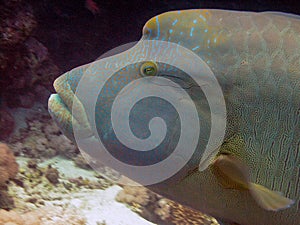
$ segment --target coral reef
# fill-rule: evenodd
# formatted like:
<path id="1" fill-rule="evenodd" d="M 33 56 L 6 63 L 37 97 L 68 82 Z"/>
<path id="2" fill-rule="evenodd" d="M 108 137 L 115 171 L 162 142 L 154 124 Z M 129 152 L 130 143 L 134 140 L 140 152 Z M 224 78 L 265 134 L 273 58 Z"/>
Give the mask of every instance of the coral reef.
<path id="1" fill-rule="evenodd" d="M 125 186 L 123 190 L 120 191 L 116 197 L 117 201 L 125 203 L 129 205 L 132 210 L 138 213 L 142 216 L 148 220 L 159 224 L 178 225 L 186 224 L 195 225 L 218 225 L 219 223 L 213 218 L 200 212 L 187 207 L 158 195 L 152 192 L 144 187 L 138 186 Z"/>
<path id="2" fill-rule="evenodd" d="M 163 198 L 157 202 L 157 208 L 155 209 L 155 213 L 160 216 L 161 219 L 169 224 L 179 225 L 183 224 L 196 225 L 219 225 L 219 224 L 216 219 L 212 218 L 212 217 L 190 208 L 179 204 L 173 201 Z"/>
<path id="3" fill-rule="evenodd" d="M 74 159 L 74 161 L 75 165 L 79 167 L 80 168 L 87 169 L 91 169 L 91 167 L 89 163 L 87 162 L 86 158 L 85 158 L 80 154 L 78 154 Z"/>
<path id="4" fill-rule="evenodd" d="M 6 49 L 10 49 L 22 43 L 31 33 L 36 26 L 36 22 L 30 8 L 21 6 L 22 1 L 9 0 L 7 1 L 1 1 L 0 9 L 2 13 L 0 17 L 2 21 L 0 25 L 0 33 L 2 34 L 0 40 L 0 47 Z"/>
<path id="5" fill-rule="evenodd" d="M 15 125 L 14 119 L 12 115 L 6 110 L 2 109 L 0 109 L 0 140 L 2 140 L 8 138 L 11 133 L 13 132 Z"/>
<path id="6" fill-rule="evenodd" d="M 49 57 L 48 51 L 39 41 L 32 37 L 28 37 L 21 47 L 14 49 L 15 52 L 9 51 L 9 54 L 2 56 L 8 59 L 7 68 L 1 70 L 5 76 L 0 82 L 2 88 L 1 93 L 7 106 L 12 108 L 17 107 L 31 108 L 35 100 L 39 99 L 46 103 L 46 98 L 50 94 L 49 90 L 52 90 L 52 84 L 54 80 L 61 72 Z M 40 99 L 40 94 L 46 95 L 44 98 Z"/>
<path id="7" fill-rule="evenodd" d="M 54 80 L 61 72 L 57 66 L 53 62 L 49 55 L 47 48 L 36 39 L 32 37 L 34 29 L 38 26 L 32 10 L 28 2 L 20 0 L 8 0 L 6 1 L 0 1 L 0 50 L 0 73 L 2 74 L 0 78 L 0 108 L 8 107 L 13 108 L 19 107 L 30 108 L 33 106 L 35 101 L 39 101 L 46 106 L 46 101 L 52 89 L 52 84 Z M 6 131 L 1 133 L 0 140 L 6 140 L 13 130 L 13 126 L 6 127 L 7 124 L 2 121 L 0 123 L 0 131 Z M 1 111 L 0 120 L 7 119 L 7 111 Z M 13 117 L 10 116 L 10 121 L 14 122 Z"/>
<path id="8" fill-rule="evenodd" d="M 0 190 L 0 209 L 4 209 L 9 210 L 14 208 L 15 206 L 13 198 L 10 196 L 9 195 L 6 190 Z"/>
<path id="9" fill-rule="evenodd" d="M 78 188 L 83 187 L 90 189 L 105 189 L 110 186 L 113 184 L 111 182 L 107 180 L 99 177 L 97 181 L 92 181 L 88 179 L 80 177 L 77 178 L 69 178 L 68 181 L 73 184 Z"/>
<path id="10" fill-rule="evenodd" d="M 61 155 L 65 156 L 69 158 L 73 158 L 77 156 L 79 152 L 78 148 L 69 140 L 62 134 L 57 126 L 48 115 L 46 116 L 36 116 L 34 120 L 27 120 L 27 128 L 19 130 L 19 134 L 17 134 L 10 138 L 10 145 L 16 155 L 27 156 L 33 158 L 50 158 L 57 155 Z"/>
<path id="11" fill-rule="evenodd" d="M 72 171 L 68 176 L 62 171 L 69 170 L 74 170 L 75 166 L 71 161 L 60 157 L 56 157 L 56 160 L 51 159 L 45 162 L 41 162 L 41 160 L 35 160 L 31 159 L 23 161 L 20 167 L 19 172 L 9 187 L 9 194 L 14 197 L 14 203 L 16 208 L 21 211 L 33 210 L 44 206 L 47 202 L 62 201 L 63 199 L 72 198 L 72 194 L 82 190 L 105 189 L 113 184 L 102 177 L 95 177 L 94 171 L 88 171 L 89 177 L 73 176 Z M 66 164 L 66 169 L 64 170 L 61 165 L 54 162 L 60 159 L 60 163 Z M 84 170 L 78 169 L 73 173 L 78 175 L 78 171 L 81 173 L 86 174 Z"/>
<path id="12" fill-rule="evenodd" d="M 15 211 L 0 210 L 0 224 L 3 225 L 63 225 L 67 224 L 74 225 L 82 225 L 86 224 L 86 220 L 83 215 L 81 215 L 80 211 L 73 208 L 69 208 L 65 209 L 61 207 L 45 207 L 36 210 L 24 213 L 19 213 Z"/>
<path id="13" fill-rule="evenodd" d="M 49 56 L 48 50 L 39 41 L 32 37 L 33 31 L 37 26 L 37 23 L 31 8 L 27 2 L 20 0 L 9 0 L 5 1 L 0 1 L 0 59 L 0 71 L 1 75 L 0 80 L 0 140 L 7 140 L 14 130 L 15 124 L 14 117 L 4 107 L 14 108 L 18 107 L 29 108 L 33 106 L 35 101 L 39 101 L 46 106 L 46 100 L 49 96 L 53 81 L 61 72 Z"/>
<path id="14" fill-rule="evenodd" d="M 10 209 L 14 207 L 14 202 L 12 198 L 8 195 L 7 190 L 7 183 L 9 179 L 12 179 L 17 175 L 18 171 L 18 165 L 16 162 L 15 156 L 6 144 L 0 142 L 0 209 Z"/>
<path id="15" fill-rule="evenodd" d="M 152 192 L 146 188 L 141 186 L 124 186 L 123 190 L 120 191 L 116 197 L 116 200 L 120 202 L 125 203 L 135 212 L 139 214 L 146 219 L 155 223 L 161 224 L 164 222 L 160 217 L 159 215 L 155 214 L 155 208 L 157 207 L 153 207 L 156 202 L 162 197 Z"/>
<path id="16" fill-rule="evenodd" d="M 18 172 L 18 165 L 16 162 L 15 156 L 6 144 L 0 142 L 0 183 L 0 187 L 6 186 L 7 181 L 10 179 L 14 178 Z"/>
<path id="17" fill-rule="evenodd" d="M 117 201 L 129 204 L 135 203 L 136 204 L 140 204 L 138 205 L 144 206 L 148 205 L 149 202 L 154 201 L 158 199 L 156 195 L 147 189 L 143 187 L 139 186 L 125 186 L 123 190 L 119 192 L 116 198 Z"/>
<path id="18" fill-rule="evenodd" d="M 59 183 L 59 171 L 56 169 L 51 167 L 51 165 L 48 165 L 48 167 L 45 173 L 45 177 L 47 178 L 49 182 L 55 185 Z"/>

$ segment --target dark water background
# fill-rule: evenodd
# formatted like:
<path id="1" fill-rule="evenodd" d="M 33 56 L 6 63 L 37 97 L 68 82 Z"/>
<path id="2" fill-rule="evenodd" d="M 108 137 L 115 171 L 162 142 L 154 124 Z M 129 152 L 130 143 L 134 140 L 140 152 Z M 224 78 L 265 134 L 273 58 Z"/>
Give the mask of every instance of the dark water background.
<path id="1" fill-rule="evenodd" d="M 191 0 L 187 1 L 181 0 L 118 0 L 95 0 L 99 8 L 99 12 L 95 15 L 85 7 L 85 0 L 0 0 L 0 141 L 12 145 L 11 149 L 16 156 L 26 156 L 33 159 L 50 158 L 56 155 L 63 155 L 73 159 L 78 158 L 79 152 L 71 143 L 67 143 L 67 151 L 61 151 L 61 145 L 67 142 L 58 131 L 53 132 L 46 132 L 47 125 L 53 123 L 47 111 L 47 100 L 53 89 L 52 84 L 55 78 L 61 74 L 75 67 L 91 62 L 109 50 L 126 43 L 138 41 L 142 34 L 142 29 L 147 20 L 161 13 L 172 10 L 201 8 L 206 9 L 222 9 L 248 11 L 278 11 L 300 15 L 300 0 L 281 1 L 277 0 Z M 8 205 L 3 199 L 3 193 L 6 193 L 6 183 L 2 188 L 0 183 L 0 209 L 10 209 L 15 207 L 11 201 Z M 27 178 L 21 175 L 14 179 L 24 183 Z M 46 144 L 36 145 L 39 140 L 46 140 Z M 34 179 L 39 183 L 42 175 L 40 175 Z M 24 130 L 15 136 L 13 131 Z M 20 197 L 16 194 L 15 199 Z M 13 136 L 10 141 L 9 136 Z M 0 224 L 2 219 L 0 214 Z"/>
<path id="2" fill-rule="evenodd" d="M 95 15 L 85 7 L 86 0 L 4 0 L 0 0 L 0 140 L 6 139 L 12 132 L 18 128 L 18 117 L 15 113 L 16 108 L 32 108 L 36 102 L 41 103 L 47 115 L 47 100 L 53 90 L 52 84 L 56 77 L 73 68 L 93 61 L 106 52 L 121 45 L 139 40 L 142 34 L 142 28 L 149 19 L 161 13 L 173 10 L 202 8 L 203 9 L 221 9 L 251 11 L 277 11 L 296 14 L 300 15 L 300 0 L 281 1 L 277 0 L 256 0 L 250 1 L 228 0 L 191 0 L 187 1 L 181 0 L 125 0 L 121 1 L 113 0 L 106 1 L 94 0 L 100 10 Z"/>
<path id="3" fill-rule="evenodd" d="M 191 0 L 187 1 L 181 0 L 145 0 L 141 1 L 135 0 L 125 0 L 121 1 L 111 0 L 107 1 L 95 0 L 99 8 L 99 13 L 94 15 L 84 7 L 84 0 L 65 0 L 61 1 L 43 0 L 33 2 L 34 10 L 35 15 L 39 24 L 34 36 L 46 46 L 50 52 L 56 64 L 64 71 L 70 70 L 73 67 L 87 63 L 95 59 L 105 52 L 113 48 L 126 43 L 139 40 L 143 26 L 147 20 L 156 15 L 171 10 L 199 8 L 211 8 L 252 11 L 279 11 L 300 14 L 300 1 L 294 0 L 281 1 L 277 0 L 255 0 L 251 1 L 235 0 Z"/>

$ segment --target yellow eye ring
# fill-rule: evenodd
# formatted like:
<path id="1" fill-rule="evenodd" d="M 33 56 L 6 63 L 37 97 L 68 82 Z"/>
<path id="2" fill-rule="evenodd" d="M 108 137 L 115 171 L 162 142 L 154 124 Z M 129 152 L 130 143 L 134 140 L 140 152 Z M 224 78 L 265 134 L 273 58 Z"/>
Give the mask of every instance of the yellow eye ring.
<path id="1" fill-rule="evenodd" d="M 140 74 L 143 76 L 156 76 L 158 72 L 158 67 L 156 63 L 151 61 L 150 61 L 143 63 L 140 68 Z"/>

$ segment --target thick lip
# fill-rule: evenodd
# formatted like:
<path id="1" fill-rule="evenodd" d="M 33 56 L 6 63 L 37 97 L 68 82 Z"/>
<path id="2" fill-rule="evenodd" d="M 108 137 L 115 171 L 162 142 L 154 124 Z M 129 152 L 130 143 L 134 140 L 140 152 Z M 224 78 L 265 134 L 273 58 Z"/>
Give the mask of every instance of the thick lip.
<path id="1" fill-rule="evenodd" d="M 74 129 L 76 129 L 76 137 L 77 133 L 82 137 L 88 137 L 92 136 L 92 133 L 88 119 L 83 105 L 74 93 L 68 81 L 68 73 L 66 73 L 56 79 L 53 84 L 54 88 L 57 93 L 51 95 L 48 101 L 48 106 L 49 112 L 52 117 L 61 129 L 65 136 L 74 141 Z"/>

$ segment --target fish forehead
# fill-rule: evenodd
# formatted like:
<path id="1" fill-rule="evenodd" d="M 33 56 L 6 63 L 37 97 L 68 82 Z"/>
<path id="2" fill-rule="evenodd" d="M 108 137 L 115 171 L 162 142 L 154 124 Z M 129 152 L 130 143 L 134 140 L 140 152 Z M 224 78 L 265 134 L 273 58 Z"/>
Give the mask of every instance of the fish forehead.
<path id="1" fill-rule="evenodd" d="M 192 10 L 170 11 L 156 16 L 147 21 L 143 29 L 143 35 L 154 38 L 155 36 L 157 39 L 166 38 L 162 35 L 170 34 L 167 36 L 177 36 L 176 30 L 185 31 L 191 31 L 192 28 L 199 29 L 196 36 L 199 37 L 199 34 L 203 35 L 206 33 L 210 36 L 214 34 L 215 31 L 222 30 L 226 30 L 229 32 L 242 29 L 246 31 L 251 31 L 254 27 L 258 30 L 263 30 L 272 23 L 276 23 L 276 31 L 281 32 L 288 28 L 292 28 L 299 29 L 299 22 L 300 17 L 296 15 L 277 12 L 252 12 L 240 11 L 220 10 L 214 9 L 210 10 L 198 9 L 190 9 Z M 191 32 L 181 33 L 181 38 L 194 36 Z"/>
<path id="2" fill-rule="evenodd" d="M 191 49 L 204 49 L 207 45 L 207 41 L 211 39 L 212 44 L 223 41 L 221 36 L 216 32 L 218 32 L 214 24 L 211 23 L 217 18 L 212 16 L 212 12 L 208 10 L 185 10 L 181 11 L 173 11 L 161 14 L 149 20 L 145 25 L 143 29 L 143 37 L 146 39 L 152 39 L 175 42 Z"/>
<path id="3" fill-rule="evenodd" d="M 211 62 L 214 54 L 223 55 L 229 52 L 245 53 L 250 51 L 250 55 L 255 55 L 263 51 L 267 52 L 279 58 L 298 54 L 298 51 L 300 42 L 299 37 L 300 25 L 298 16 L 288 14 L 273 12 L 263 12 L 259 13 L 253 12 L 245 12 L 221 10 L 208 10 L 197 9 L 193 10 L 173 11 L 164 13 L 154 17 L 147 22 L 143 29 L 143 39 L 163 40 L 177 43 L 190 49 L 207 61 Z M 221 64 L 224 62 L 220 61 L 217 63 Z"/>

